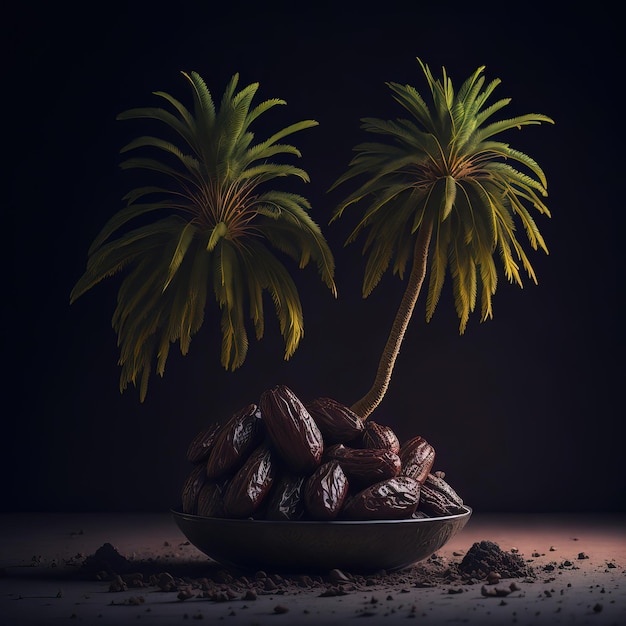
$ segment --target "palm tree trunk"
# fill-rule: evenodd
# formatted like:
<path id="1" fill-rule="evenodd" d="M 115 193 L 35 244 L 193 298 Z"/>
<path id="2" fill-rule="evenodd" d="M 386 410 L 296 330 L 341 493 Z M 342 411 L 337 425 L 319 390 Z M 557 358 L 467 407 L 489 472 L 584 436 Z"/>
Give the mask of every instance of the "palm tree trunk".
<path id="1" fill-rule="evenodd" d="M 375 410 L 382 400 L 387 390 L 397 356 L 425 278 L 429 246 L 432 234 L 433 226 L 431 222 L 421 226 L 418 232 L 414 250 L 412 266 L 407 285 L 380 360 L 374 382 L 369 391 L 350 408 L 364 420 Z"/>

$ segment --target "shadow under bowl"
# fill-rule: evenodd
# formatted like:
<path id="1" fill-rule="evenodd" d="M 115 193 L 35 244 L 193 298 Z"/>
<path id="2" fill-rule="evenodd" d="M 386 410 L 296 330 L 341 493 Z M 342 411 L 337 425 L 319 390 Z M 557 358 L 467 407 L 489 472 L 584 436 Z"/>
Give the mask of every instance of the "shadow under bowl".
<path id="1" fill-rule="evenodd" d="M 392 571 L 402 569 L 431 556 L 464 527 L 471 516 L 472 509 L 466 506 L 462 514 L 420 519 L 362 521 L 358 520 L 324 521 L 279 521 L 244 519 L 228 519 L 205 517 L 184 513 L 181 508 L 172 508 L 171 512 L 178 527 L 191 543 L 206 555 L 223 565 L 250 571 L 267 570 L 297 573 L 310 572 L 327 572 L 335 568 L 353 572 L 367 573 L 381 570 Z"/>

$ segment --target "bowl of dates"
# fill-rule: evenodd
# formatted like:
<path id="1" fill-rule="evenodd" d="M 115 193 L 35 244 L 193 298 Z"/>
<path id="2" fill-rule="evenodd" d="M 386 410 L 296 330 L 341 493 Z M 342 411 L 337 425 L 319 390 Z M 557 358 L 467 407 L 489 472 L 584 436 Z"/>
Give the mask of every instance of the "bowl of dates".
<path id="1" fill-rule="evenodd" d="M 222 423 L 215 423 L 198 433 L 188 446 L 187 460 L 192 464 L 181 489 L 181 502 L 170 510 L 175 522 L 187 539 L 204 554 L 223 565 L 251 571 L 267 570 L 299 572 L 338 569 L 357 572 L 401 569 L 431 556 L 464 527 L 473 513 L 439 470 L 435 470 L 435 448 L 420 435 L 401 442 L 390 427 L 371 420 L 362 420 L 348 407 L 330 398 L 321 397 L 304 404 L 287 386 L 279 385 L 262 393 L 258 403 L 248 404 Z"/>

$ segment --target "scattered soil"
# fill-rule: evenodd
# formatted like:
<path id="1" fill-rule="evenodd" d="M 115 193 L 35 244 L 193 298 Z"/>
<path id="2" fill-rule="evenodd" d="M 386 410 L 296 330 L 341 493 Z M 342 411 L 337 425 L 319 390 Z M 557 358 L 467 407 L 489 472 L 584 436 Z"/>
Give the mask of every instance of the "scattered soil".
<path id="1" fill-rule="evenodd" d="M 106 616 L 110 623 L 128 623 L 128 613 L 147 623 L 193 619 L 215 622 L 237 615 L 237 623 L 267 624 L 283 620 L 278 615 L 306 615 L 316 623 L 343 623 L 351 616 L 372 618 L 366 622 L 380 624 L 384 618 L 428 618 L 428 622 L 482 624 L 496 617 L 499 624 L 523 622 L 562 623 L 615 626 L 624 623 L 624 593 L 619 587 L 626 569 L 614 560 L 623 556 L 623 537 L 607 524 L 607 531 L 582 524 L 580 538 L 570 535 L 571 523 L 563 533 L 556 527 L 546 527 L 545 531 L 516 537 L 520 550 L 501 537 L 518 532 L 496 522 L 472 534 L 465 544 L 457 542 L 422 561 L 398 571 L 359 573 L 347 570 L 307 571 L 305 562 L 300 571 L 287 574 L 269 567 L 262 571 L 243 571 L 225 566 L 210 559 L 181 537 L 171 540 L 171 526 L 145 535 L 143 523 L 136 538 L 124 525 L 123 543 L 105 542 L 116 534 L 117 527 L 103 528 L 93 541 L 82 539 L 69 548 L 61 544 L 36 544 L 45 556 L 34 554 L 30 563 L 24 555 L 12 557 L 20 562 L 5 568 L 3 584 L 9 593 L 0 599 L 0 612 L 8 623 L 41 623 L 41 611 L 48 611 L 46 624 L 63 616 L 91 624 Z M 501 550 L 498 544 L 482 538 L 496 536 L 509 551 Z"/>
<path id="2" fill-rule="evenodd" d="M 520 555 L 502 551 L 495 542 L 481 541 L 473 545 L 460 561 L 446 559 L 435 554 L 414 566 L 394 572 L 379 571 L 371 574 L 356 574 L 335 569 L 323 575 L 311 575 L 304 573 L 298 575 L 259 571 L 252 573 L 229 569 L 211 560 L 199 564 L 167 563 L 157 560 L 134 561 L 122 555 L 109 543 L 105 543 L 92 555 L 86 557 L 78 570 L 81 578 L 109 581 L 109 591 L 115 592 L 138 588 L 156 587 L 162 591 L 173 592 L 180 601 L 195 597 L 218 601 L 241 599 L 251 601 L 262 595 L 288 595 L 305 591 L 317 591 L 320 597 L 338 596 L 361 591 L 372 591 L 378 588 L 393 588 L 407 592 L 412 587 L 448 587 L 450 594 L 463 585 L 495 586 L 504 579 L 515 578 L 535 579 L 534 573 Z M 498 595 L 505 595 L 500 586 Z M 515 586 L 509 584 L 509 592 Z"/>

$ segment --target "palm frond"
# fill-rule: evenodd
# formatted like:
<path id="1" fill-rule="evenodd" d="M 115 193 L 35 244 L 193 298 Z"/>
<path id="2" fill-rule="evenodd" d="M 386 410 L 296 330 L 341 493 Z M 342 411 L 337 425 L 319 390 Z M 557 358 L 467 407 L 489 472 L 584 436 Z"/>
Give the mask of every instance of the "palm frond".
<path id="1" fill-rule="evenodd" d="M 244 169 L 237 177 L 241 180 L 254 180 L 257 186 L 279 177 L 295 176 L 299 178 L 304 182 L 310 182 L 308 174 L 305 170 L 288 164 L 266 163 Z"/>
<path id="2" fill-rule="evenodd" d="M 520 200 L 520 193 L 510 193 L 509 198 L 512 208 L 520 218 L 524 227 L 531 246 L 534 250 L 540 248 L 548 255 L 548 249 L 535 221 L 532 217 L 524 204 Z"/>
<path id="3" fill-rule="evenodd" d="M 142 169 L 166 176 L 173 179 L 179 184 L 187 183 L 193 186 L 197 185 L 196 179 L 190 175 L 191 170 L 186 172 L 175 168 L 154 158 L 140 157 L 132 157 L 120 163 L 120 167 L 125 170 L 134 169 Z"/>
<path id="4" fill-rule="evenodd" d="M 536 161 L 529 156 L 520 151 L 511 148 L 507 146 L 502 148 L 502 154 L 508 159 L 514 160 L 526 167 L 538 177 L 541 187 L 537 186 L 533 183 L 531 185 L 540 191 L 545 197 L 547 194 L 547 180 L 543 170 Z M 488 164 L 487 167 L 498 166 L 496 161 Z"/>
<path id="5" fill-rule="evenodd" d="M 192 87 L 194 108 L 195 120 L 202 122 L 206 129 L 212 127 L 215 122 L 216 110 L 212 96 L 203 78 L 196 72 L 188 73 L 184 71 L 180 73 L 188 80 Z M 238 75 L 234 75 L 229 84 L 229 88 L 234 88 L 238 79 Z"/>
<path id="6" fill-rule="evenodd" d="M 256 119 L 264 113 L 268 111 L 273 107 L 287 104 L 285 100 L 276 98 L 272 98 L 264 101 L 253 107 L 250 111 L 248 115 L 248 126 Z"/>
<path id="7" fill-rule="evenodd" d="M 163 245 L 164 239 L 172 229 L 177 227 L 178 221 L 172 218 L 166 218 L 155 223 L 137 228 L 110 242 L 99 247 L 89 256 L 86 270 L 71 290 L 70 299 L 71 303 L 105 278 L 111 277 L 135 261 L 139 257 L 149 254 L 154 249 Z"/>
<path id="8" fill-rule="evenodd" d="M 217 118 L 217 127 L 219 131 L 215 139 L 219 165 L 223 167 L 229 167 L 231 157 L 240 138 L 246 129 L 246 122 L 251 102 L 258 88 L 258 83 L 253 83 L 244 88 L 230 98 L 223 98 Z M 223 175 L 228 179 L 228 171 Z"/>
<path id="9" fill-rule="evenodd" d="M 248 349 L 248 340 L 243 317 L 244 304 L 242 283 L 241 279 L 242 269 L 236 250 L 232 244 L 226 240 L 222 239 L 214 251 L 214 288 L 218 302 L 222 311 L 221 325 L 222 333 L 222 351 L 221 362 L 224 368 L 233 371 L 242 365 L 246 357 Z"/>
<path id="10" fill-rule="evenodd" d="M 494 122 L 476 131 L 476 136 L 478 141 L 482 141 L 505 131 L 516 128 L 519 129 L 523 126 L 530 125 L 537 125 L 543 122 L 554 124 L 554 122 L 550 117 L 538 114 L 528 114 Z"/>
<path id="11" fill-rule="evenodd" d="M 426 301 L 426 321 L 429 322 L 433 316 L 440 298 L 445 280 L 446 272 L 448 264 L 448 251 L 450 246 L 451 232 L 451 220 L 443 224 L 439 223 L 435 229 L 433 245 L 430 261 L 429 272 L 429 282 Z"/>
<path id="12" fill-rule="evenodd" d="M 477 127 L 481 127 L 487 119 L 506 106 L 510 104 L 512 98 L 504 98 L 497 101 L 486 108 L 482 109 L 482 107 L 487 97 L 481 94 L 482 98 L 481 99 L 480 106 L 477 107 L 477 111 L 475 117 Z"/>
<path id="13" fill-rule="evenodd" d="M 285 359 L 289 359 L 294 353 L 304 335 L 304 323 L 301 302 L 294 282 L 284 266 L 277 259 L 261 242 L 250 240 L 246 247 L 245 263 L 263 289 L 268 291 L 273 301 L 280 331 L 285 343 Z"/>
<path id="14" fill-rule="evenodd" d="M 457 236 L 453 235 L 449 249 L 449 263 L 452 279 L 453 293 L 456 312 L 460 321 L 459 330 L 462 335 L 465 331 L 470 313 L 474 310 L 477 292 L 476 269 L 474 262 L 469 254 L 469 248 L 463 244 L 462 240 Z"/>
<path id="15" fill-rule="evenodd" d="M 347 240 L 347 243 L 354 241 L 360 232 L 375 220 L 379 212 L 383 214 L 383 219 L 387 215 L 395 212 L 397 204 L 396 202 L 397 198 L 406 192 L 414 192 L 415 189 L 404 181 L 400 180 L 397 184 L 391 182 L 383 187 L 376 196 L 376 200 L 372 202 L 360 221 L 356 225 Z"/>
<path id="16" fill-rule="evenodd" d="M 284 228 L 296 244 L 296 251 L 292 254 L 292 258 L 297 259 L 302 270 L 307 265 L 310 257 L 316 263 L 319 275 L 336 297 L 337 292 L 333 277 L 335 270 L 334 258 L 327 242 L 323 235 L 320 227 L 309 215 L 310 205 L 306 199 L 296 194 L 277 191 L 272 191 L 261 195 L 256 203 L 261 206 L 274 206 L 274 223 L 262 223 L 257 226 L 272 243 L 276 241 L 276 236 L 282 236 Z"/>
<path id="17" fill-rule="evenodd" d="M 171 258 L 168 269 L 168 274 L 162 289 L 165 291 L 171 282 L 179 268 L 196 234 L 197 228 L 196 224 L 193 222 L 186 222 L 181 228 L 175 250 Z"/>
<path id="18" fill-rule="evenodd" d="M 154 91 L 154 95 L 162 98 L 168 102 L 177 112 L 180 118 L 180 121 L 188 128 L 191 138 L 197 130 L 195 118 L 193 116 L 185 106 L 177 99 L 165 92 L 161 91 Z M 184 71 L 182 75 L 185 75 Z"/>
<path id="19" fill-rule="evenodd" d="M 185 142 L 188 146 L 193 147 L 196 142 L 193 134 L 193 130 L 189 128 L 185 122 L 181 120 L 173 114 L 160 107 L 141 107 L 127 110 L 117 115 L 116 120 L 122 121 L 127 120 L 146 119 L 150 119 L 163 122 L 178 134 Z"/>
<path id="20" fill-rule="evenodd" d="M 92 243 L 88 251 L 90 256 L 112 235 L 128 223 L 145 214 L 154 211 L 158 212 L 171 207 L 170 201 L 159 201 L 159 202 L 140 204 L 130 204 L 110 218 Z"/>
<path id="21" fill-rule="evenodd" d="M 394 99 L 410 113 L 424 128 L 425 132 L 430 133 L 434 133 L 435 129 L 433 125 L 432 115 L 427 104 L 417 90 L 410 85 L 403 85 L 393 82 L 388 82 L 387 86 L 391 89 L 394 94 Z"/>
<path id="22" fill-rule="evenodd" d="M 478 264 L 480 275 L 482 288 L 481 293 L 481 323 L 493 317 L 492 298 L 496 291 L 498 279 L 496 267 L 491 253 L 481 254 Z"/>

